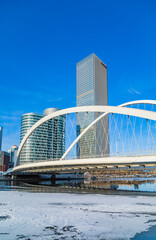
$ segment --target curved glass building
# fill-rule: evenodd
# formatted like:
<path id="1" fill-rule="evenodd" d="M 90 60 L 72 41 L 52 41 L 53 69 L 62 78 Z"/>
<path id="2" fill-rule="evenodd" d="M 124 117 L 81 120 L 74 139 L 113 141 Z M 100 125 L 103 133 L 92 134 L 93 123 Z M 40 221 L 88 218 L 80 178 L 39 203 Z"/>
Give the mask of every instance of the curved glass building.
<path id="1" fill-rule="evenodd" d="M 25 144 L 21 152 L 20 157 L 20 164 L 22 164 L 30 162 L 41 161 L 49 159 L 55 159 L 60 158 L 63 154 L 65 150 L 65 118 L 64 116 L 60 116 L 46 122 L 37 128 L 28 139 Z M 21 125 L 21 141 L 29 129 L 38 121 L 43 117 L 55 111 L 56 111 L 60 110 L 56 108 L 49 108 L 45 110 L 44 109 L 44 114 L 42 115 L 34 113 L 29 113 L 25 114 L 22 116 Z"/>

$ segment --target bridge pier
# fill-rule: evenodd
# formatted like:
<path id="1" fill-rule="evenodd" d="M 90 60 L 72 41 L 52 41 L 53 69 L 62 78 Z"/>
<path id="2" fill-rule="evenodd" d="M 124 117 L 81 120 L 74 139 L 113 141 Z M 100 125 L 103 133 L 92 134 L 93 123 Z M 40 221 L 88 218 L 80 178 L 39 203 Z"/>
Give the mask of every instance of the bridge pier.
<path id="1" fill-rule="evenodd" d="M 51 176 L 51 181 L 52 185 L 55 185 L 56 180 L 56 176 L 57 175 L 53 174 Z"/>

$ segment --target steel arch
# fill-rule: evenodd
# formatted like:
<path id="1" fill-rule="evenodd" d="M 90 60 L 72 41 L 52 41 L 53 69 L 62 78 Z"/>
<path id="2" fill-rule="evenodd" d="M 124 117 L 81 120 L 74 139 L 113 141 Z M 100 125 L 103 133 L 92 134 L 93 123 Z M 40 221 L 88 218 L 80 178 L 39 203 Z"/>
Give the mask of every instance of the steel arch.
<path id="1" fill-rule="evenodd" d="M 85 133 L 94 125 L 101 119 L 109 114 L 109 112 L 106 112 L 104 113 L 93 121 L 93 122 L 86 127 L 83 131 L 74 141 L 69 147 L 63 155 L 60 160 L 64 160 L 65 158 L 72 149 Z M 154 100 L 138 100 L 134 101 L 128 102 L 117 106 L 120 107 L 125 107 L 130 105 L 141 104 L 151 104 L 156 105 L 156 101 Z"/>
<path id="2" fill-rule="evenodd" d="M 20 153 L 25 143 L 28 138 L 34 131 L 37 128 L 45 122 L 53 118 L 58 116 L 63 115 L 70 113 L 85 112 L 95 112 L 112 113 L 116 113 L 120 114 L 127 115 L 144 118 L 147 119 L 155 120 L 156 122 L 156 113 L 151 111 L 134 109 L 124 107 L 124 109 L 122 106 L 118 107 L 110 106 L 84 106 L 82 107 L 76 107 L 65 109 L 55 112 L 52 113 L 44 117 L 37 122 L 31 127 L 22 140 L 17 153 L 17 160 L 16 165 L 18 164 L 18 160 L 20 155 Z M 135 104 L 140 103 L 144 103 L 156 105 L 156 101 L 148 100 L 144 100 L 140 101 L 135 101 Z M 130 106 L 132 103 L 131 101 L 131 104 L 129 103 Z M 102 116 L 101 114 L 100 118 Z"/>

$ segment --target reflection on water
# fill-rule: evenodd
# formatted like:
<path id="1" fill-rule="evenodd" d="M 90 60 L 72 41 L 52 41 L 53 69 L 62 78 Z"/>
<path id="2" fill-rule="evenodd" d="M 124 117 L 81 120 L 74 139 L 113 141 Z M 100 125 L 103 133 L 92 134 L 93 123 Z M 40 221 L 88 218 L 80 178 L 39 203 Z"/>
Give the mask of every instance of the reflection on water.
<path id="1" fill-rule="evenodd" d="M 0 190 L 4 190 L 21 189 L 24 187 L 31 187 L 29 186 L 46 188 L 48 187 L 60 189 L 65 188 L 77 189 L 104 190 L 113 190 L 120 191 L 118 190 L 130 191 L 151 192 L 156 192 L 156 178 L 126 178 L 120 178 L 118 179 L 110 179 L 96 180 L 98 179 L 90 180 L 82 179 L 68 180 L 70 179 L 64 180 L 58 179 L 54 180 L 46 179 L 45 180 L 31 179 L 23 181 L 14 181 L 6 179 L 6 182 L 3 178 L 3 181 L 0 180 Z"/>
<path id="2" fill-rule="evenodd" d="M 137 191 L 141 191 L 156 192 L 156 178 L 153 178 L 149 179 L 125 179 L 107 180 L 100 180 L 102 181 L 94 180 L 85 180 L 65 181 L 56 181 L 56 184 L 59 185 L 76 186 L 82 188 L 98 189 L 107 190 L 118 190 Z"/>
<path id="3" fill-rule="evenodd" d="M 152 192 L 156 192 L 156 178 L 152 178 L 148 179 L 147 178 L 143 179 L 138 178 L 140 179 L 121 179 L 102 181 L 85 181 L 84 184 L 86 186 L 92 187 L 96 189 L 98 188 L 99 189 L 114 190 L 118 190 L 135 191 L 143 191 Z"/>

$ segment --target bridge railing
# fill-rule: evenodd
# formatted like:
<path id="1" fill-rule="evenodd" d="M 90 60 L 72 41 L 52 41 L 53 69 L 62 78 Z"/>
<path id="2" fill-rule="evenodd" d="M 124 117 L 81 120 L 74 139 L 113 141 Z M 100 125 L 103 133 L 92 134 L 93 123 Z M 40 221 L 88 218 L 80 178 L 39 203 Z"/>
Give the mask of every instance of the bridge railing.
<path id="1" fill-rule="evenodd" d="M 77 156 L 73 157 L 69 157 L 66 159 L 64 159 L 69 161 L 72 160 L 77 160 L 86 159 L 86 161 L 89 157 L 89 159 L 106 158 L 117 157 L 115 158 L 126 157 L 133 157 L 150 156 L 155 156 L 156 154 L 156 150 L 155 152 L 147 151 L 143 151 L 145 152 L 141 152 L 139 153 L 138 151 L 137 155 L 135 151 L 134 153 L 130 152 L 125 154 L 126 153 L 121 153 L 120 155 L 112 154 L 111 155 L 109 154 L 93 156 L 87 156 L 79 157 Z M 39 163 L 51 161 L 60 161 L 60 158 L 56 159 L 49 159 L 37 161 L 30 161 L 26 160 L 26 162 L 24 162 L 20 165 L 25 165 L 31 163 Z M 62 159 L 61 161 L 63 161 Z"/>

